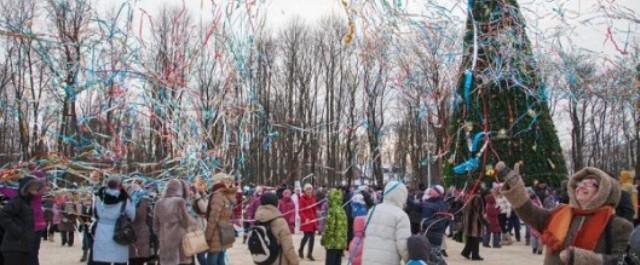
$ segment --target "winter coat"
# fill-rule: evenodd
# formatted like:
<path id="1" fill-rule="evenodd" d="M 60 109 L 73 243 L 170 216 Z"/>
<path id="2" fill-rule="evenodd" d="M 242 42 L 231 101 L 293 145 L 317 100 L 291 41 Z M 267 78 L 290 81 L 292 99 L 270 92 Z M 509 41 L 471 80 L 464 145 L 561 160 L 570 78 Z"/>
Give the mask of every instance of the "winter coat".
<path id="1" fill-rule="evenodd" d="M 367 210 L 365 203 L 353 202 L 351 203 L 352 209 L 352 217 L 362 216 L 366 216 L 368 212 L 368 208 Z"/>
<path id="2" fill-rule="evenodd" d="M 53 201 L 51 198 L 47 198 L 43 200 L 44 216 L 45 222 L 50 223 L 53 221 L 53 208 L 54 206 Z"/>
<path id="3" fill-rule="evenodd" d="M 347 245 L 347 217 L 342 205 L 343 196 L 341 190 L 333 190 L 329 192 L 328 198 L 329 197 L 328 201 L 329 207 L 326 220 L 326 226 L 320 243 L 327 249 L 340 250 L 346 249 Z"/>
<path id="4" fill-rule="evenodd" d="M 324 202 L 320 203 L 319 207 L 315 207 L 317 208 L 317 215 L 316 215 L 319 220 L 315 223 L 317 223 L 317 229 L 320 233 L 324 233 L 324 232 L 326 228 L 326 219 L 325 219 L 327 215 L 329 206 L 328 201 L 325 200 Z M 316 201 L 318 201 L 317 199 L 316 197 Z"/>
<path id="5" fill-rule="evenodd" d="M 471 197 L 470 201 L 463 211 L 463 226 L 465 235 L 471 237 L 482 237 L 483 226 L 485 222 L 483 216 L 485 212 L 483 203 L 481 197 L 476 194 Z"/>
<path id="6" fill-rule="evenodd" d="M 214 192 L 208 207 L 209 214 L 207 220 L 207 227 L 205 233 L 205 237 L 209 245 L 211 252 L 219 252 L 231 248 L 232 244 L 221 246 L 219 226 L 221 224 L 230 223 L 233 215 L 233 210 L 235 206 L 235 188 L 223 187 Z"/>
<path id="7" fill-rule="evenodd" d="M 266 222 L 271 221 L 270 226 L 272 232 L 281 248 L 281 254 L 277 260 L 272 264 L 277 265 L 298 265 L 300 262 L 295 250 L 295 248 L 289 226 L 278 209 L 271 205 L 262 205 L 257 208 L 255 215 L 255 220 L 261 222 Z"/>
<path id="8" fill-rule="evenodd" d="M 586 210 L 594 210 L 606 206 L 616 207 L 620 197 L 620 191 L 616 181 L 599 169 L 587 167 L 579 171 L 570 178 L 568 185 L 568 193 L 570 201 L 570 206 Z M 583 249 L 576 247 L 574 251 L 574 264 L 579 265 L 601 264 L 612 261 L 619 255 L 625 252 L 633 226 L 622 217 L 613 216 L 609 219 L 608 228 L 604 229 L 593 251 Z M 544 234 L 548 220 L 552 217 L 553 211 L 534 206 L 525 190 L 524 183 L 517 170 L 512 170 L 506 176 L 507 184 L 502 189 L 502 194 L 510 201 L 519 217 L 533 228 Z M 567 254 L 567 248 L 580 232 L 578 228 L 581 224 L 588 223 L 592 215 L 575 215 L 571 220 L 567 236 L 563 244 L 564 250 L 558 254 L 551 251 L 545 251 L 544 265 L 559 265 L 563 264 L 560 258 L 560 254 Z M 586 205 L 580 205 L 575 197 L 575 191 L 578 182 L 589 176 L 593 176 L 599 181 L 599 188 L 593 199 Z M 611 255 L 605 254 L 609 248 Z"/>
<path id="9" fill-rule="evenodd" d="M 501 229 L 498 217 L 499 213 L 500 215 L 500 210 L 496 203 L 495 197 L 491 194 L 487 194 L 485 197 L 485 204 L 486 214 L 487 228 L 489 233 L 500 233 Z"/>
<path id="10" fill-rule="evenodd" d="M 625 219 L 632 223 L 634 222 L 634 218 L 635 212 L 633 205 L 631 201 L 631 196 L 628 192 L 624 191 L 621 191 L 621 194 L 619 202 L 617 207 L 616 208 L 616 215 Z"/>
<path id="11" fill-rule="evenodd" d="M 129 258 L 144 258 L 151 257 L 152 255 L 150 243 L 152 233 L 151 228 L 152 225 L 153 211 L 151 207 L 151 202 L 149 198 L 142 198 L 139 202 L 136 208 L 135 218 L 132 224 L 135 231 L 136 237 L 136 241 L 129 246 Z"/>
<path id="12" fill-rule="evenodd" d="M 300 230 L 304 232 L 315 232 L 317 229 L 317 209 L 316 200 L 314 196 L 309 196 L 305 194 L 300 197 L 300 207 L 299 213 L 301 221 L 301 225 Z"/>
<path id="13" fill-rule="evenodd" d="M 364 241 L 363 260 L 363 265 L 397 265 L 401 264 L 401 260 L 406 262 L 408 258 L 407 240 L 411 235 L 409 218 L 402 208 L 407 199 L 408 193 L 406 186 L 400 182 L 392 181 L 386 185 L 383 199 L 383 203 L 376 206 L 369 212 L 370 220 L 365 232 L 366 236 Z"/>
<path id="14" fill-rule="evenodd" d="M 19 193 L 4 206 L 0 211 L 0 225 L 4 230 L 0 251 L 5 252 L 18 252 L 29 253 L 32 255 L 36 255 L 32 250 L 32 245 L 35 244 L 36 238 L 34 227 L 34 220 L 33 211 L 31 205 L 32 196 L 27 191 L 30 186 L 36 183 L 35 177 L 23 177 L 19 183 Z"/>
<path id="15" fill-rule="evenodd" d="M 430 243 L 435 246 L 441 246 L 442 244 L 444 234 L 449 222 L 448 216 L 443 213 L 448 213 L 448 206 L 442 197 L 437 197 L 435 198 L 430 198 L 426 200 L 422 203 L 422 215 L 423 221 L 422 226 L 422 230 L 426 231 L 426 235 Z"/>
<path id="16" fill-rule="evenodd" d="M 46 223 L 44 215 L 42 195 L 40 195 L 33 197 L 31 201 L 31 205 L 33 213 L 34 221 L 34 227 L 35 231 L 43 231 L 46 227 Z"/>
<path id="17" fill-rule="evenodd" d="M 95 199 L 95 213 L 97 220 L 97 224 L 94 237 L 93 252 L 93 260 L 98 262 L 115 263 L 124 263 L 128 261 L 129 257 L 129 249 L 127 245 L 120 245 L 113 240 L 116 222 L 121 213 L 122 204 L 126 202 L 125 213 L 131 220 L 135 221 L 135 207 L 128 198 L 125 192 L 121 191 L 117 197 L 112 196 L 106 192 L 106 188 L 102 188 L 98 192 Z"/>
<path id="18" fill-rule="evenodd" d="M 283 197 L 279 200 L 278 204 L 278 208 L 279 210 L 283 215 L 283 216 L 289 227 L 291 233 L 294 233 L 295 225 L 295 205 L 291 197 Z"/>
<path id="19" fill-rule="evenodd" d="M 61 211 L 62 213 L 61 207 L 63 207 L 59 204 L 55 203 L 53 204 L 52 215 L 52 222 L 54 225 L 58 225 L 60 224 L 62 219 L 62 216 Z"/>
<path id="20" fill-rule="evenodd" d="M 234 207 L 232 219 L 232 223 L 239 226 L 242 226 L 242 220 L 244 216 L 243 211 L 245 203 L 244 202 L 244 197 L 242 192 L 236 192 L 235 199 L 235 207 Z"/>
<path id="21" fill-rule="evenodd" d="M 406 211 L 410 219 L 411 224 L 413 224 L 417 226 L 419 226 L 422 221 L 423 217 L 422 216 L 422 205 L 420 201 L 412 197 L 409 197 L 407 201 L 406 206 L 405 213 Z"/>
<path id="22" fill-rule="evenodd" d="M 364 233 L 366 220 L 366 216 L 359 216 L 354 219 L 354 237 L 350 243 L 349 248 L 349 256 L 352 265 L 362 265 L 362 253 L 363 251 L 365 234 Z"/>
<path id="23" fill-rule="evenodd" d="M 199 229 L 203 231 L 206 229 L 207 220 L 207 216 L 208 198 L 206 193 L 201 192 L 197 192 L 194 196 L 194 200 L 192 204 L 195 214 L 195 219 Z"/>
<path id="24" fill-rule="evenodd" d="M 186 256 L 182 253 L 181 243 L 184 236 L 187 233 L 190 226 L 196 226 L 195 220 L 190 216 L 187 206 L 187 192 L 183 184 L 180 180 L 172 179 L 167 184 L 164 197 L 157 202 L 154 210 L 153 225 L 153 229 L 158 237 L 159 245 L 159 249 L 158 253 L 160 264 L 167 265 L 175 265 L 185 263 L 190 263 L 190 258 Z"/>
<path id="25" fill-rule="evenodd" d="M 60 224 L 58 226 L 58 230 L 61 232 L 72 232 L 75 230 L 77 221 L 77 216 L 78 210 L 75 203 L 71 202 L 72 201 L 68 201 L 63 204 L 63 212 L 61 213 L 62 217 Z"/>

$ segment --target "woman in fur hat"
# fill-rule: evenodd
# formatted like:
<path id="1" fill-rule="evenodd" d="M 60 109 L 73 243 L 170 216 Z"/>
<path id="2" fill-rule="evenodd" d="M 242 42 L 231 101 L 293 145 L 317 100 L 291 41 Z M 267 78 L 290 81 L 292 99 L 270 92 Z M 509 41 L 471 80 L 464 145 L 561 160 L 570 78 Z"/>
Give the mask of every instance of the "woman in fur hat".
<path id="1" fill-rule="evenodd" d="M 620 198 L 620 190 L 616 181 L 598 168 L 587 167 L 579 171 L 570 178 L 567 186 L 570 204 L 558 206 L 553 211 L 534 206 L 526 192 L 524 184 L 519 172 L 517 163 L 514 170 L 509 170 L 502 161 L 496 166 L 497 171 L 501 176 L 505 176 L 505 184 L 502 189 L 502 193 L 511 203 L 516 212 L 522 220 L 533 228 L 541 232 L 541 241 L 546 246 L 544 264 L 549 265 L 573 264 L 580 265 L 602 264 L 614 260 L 625 251 L 630 234 L 633 228 L 632 224 L 620 217 L 615 216 L 614 210 Z"/>

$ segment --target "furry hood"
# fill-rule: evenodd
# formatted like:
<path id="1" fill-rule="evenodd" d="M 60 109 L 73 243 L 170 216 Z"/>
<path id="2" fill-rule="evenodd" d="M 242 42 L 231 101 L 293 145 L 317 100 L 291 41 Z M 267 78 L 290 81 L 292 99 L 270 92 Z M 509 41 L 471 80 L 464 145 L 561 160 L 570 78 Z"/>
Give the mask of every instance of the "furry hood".
<path id="1" fill-rule="evenodd" d="M 586 167 L 574 174 L 569 180 L 567 187 L 571 205 L 588 210 L 596 209 L 605 206 L 611 206 L 615 208 L 619 202 L 621 193 L 617 181 L 603 171 L 599 169 L 591 167 Z M 598 191 L 592 200 L 586 205 L 579 205 L 575 197 L 575 192 L 577 185 L 577 183 L 589 176 L 593 176 L 598 181 L 599 185 Z"/>
<path id="2" fill-rule="evenodd" d="M 171 179 L 167 184 L 164 197 L 166 198 L 171 197 L 180 197 L 185 198 L 187 194 L 186 190 L 182 182 L 182 181 L 175 179 Z"/>

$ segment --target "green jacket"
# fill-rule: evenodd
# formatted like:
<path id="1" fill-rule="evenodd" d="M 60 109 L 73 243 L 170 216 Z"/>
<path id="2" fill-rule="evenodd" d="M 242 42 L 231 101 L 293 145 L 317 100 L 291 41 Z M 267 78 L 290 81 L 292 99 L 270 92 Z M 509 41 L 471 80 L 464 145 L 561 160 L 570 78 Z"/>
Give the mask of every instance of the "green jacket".
<path id="1" fill-rule="evenodd" d="M 325 228 L 321 242 L 322 245 L 327 249 L 335 249 L 342 250 L 347 248 L 347 231 L 348 227 L 347 217 L 344 209 L 342 206 L 343 196 L 340 190 L 333 189 L 329 192 L 328 201 L 329 205 Z"/>

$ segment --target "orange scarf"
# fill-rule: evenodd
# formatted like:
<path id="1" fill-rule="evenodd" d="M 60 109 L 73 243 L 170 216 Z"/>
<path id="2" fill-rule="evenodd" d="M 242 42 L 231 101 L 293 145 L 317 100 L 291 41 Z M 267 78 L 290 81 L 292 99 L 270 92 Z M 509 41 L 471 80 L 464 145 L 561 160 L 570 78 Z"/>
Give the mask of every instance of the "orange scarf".
<path id="1" fill-rule="evenodd" d="M 562 205 L 555 209 L 552 213 L 545 226 L 541 239 L 544 245 L 550 247 L 553 253 L 557 253 L 564 249 L 564 244 L 574 216 L 588 216 L 586 220 L 582 226 L 578 228 L 579 230 L 570 245 L 592 251 L 594 250 L 600 237 L 607 225 L 609 220 L 613 216 L 614 210 L 610 205 L 593 210 L 584 210 L 567 205 Z"/>

